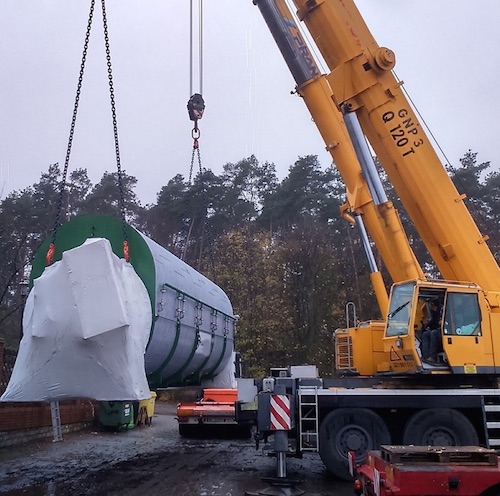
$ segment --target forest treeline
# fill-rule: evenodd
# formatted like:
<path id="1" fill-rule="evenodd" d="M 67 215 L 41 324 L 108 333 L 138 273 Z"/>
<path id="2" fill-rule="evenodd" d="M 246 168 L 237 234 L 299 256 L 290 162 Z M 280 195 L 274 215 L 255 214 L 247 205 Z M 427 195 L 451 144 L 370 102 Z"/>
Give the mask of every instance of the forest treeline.
<path id="1" fill-rule="evenodd" d="M 127 221 L 219 285 L 229 296 L 235 313 L 240 316 L 236 338 L 236 349 L 241 352 L 250 375 L 262 375 L 272 366 L 295 364 L 315 364 L 323 375 L 332 372 L 332 335 L 335 329 L 346 325 L 345 304 L 350 301 L 355 302 L 358 320 L 380 317 L 370 282 L 368 265 L 357 231 L 339 215 L 339 211 L 345 200 L 345 189 L 335 167 L 322 169 L 315 155 L 299 157 L 289 168 L 287 176 L 279 181 L 273 163 L 261 163 L 253 156 L 224 165 L 219 176 L 210 170 L 202 170 L 191 182 L 178 174 L 161 188 L 153 205 L 142 206 L 134 191 L 138 179 L 123 173 L 123 191 Z M 33 254 L 52 231 L 59 206 L 58 198 L 62 177 L 59 165 L 51 165 L 36 184 L 8 195 L 0 203 L 0 335 L 10 348 L 17 348 L 20 337 L 25 284 Z M 477 163 L 477 153 L 468 151 L 456 167 L 450 166 L 448 171 L 460 193 L 466 193 L 468 205 L 482 232 L 490 236 L 489 245 L 498 261 L 500 242 L 497 235 L 500 219 L 500 172 L 491 170 L 489 162 Z M 93 214 L 121 216 L 116 173 L 105 173 L 98 184 L 92 184 L 85 169 L 77 169 L 69 175 L 60 209 L 62 222 L 78 215 Z M 399 203 L 390 185 L 384 180 L 386 191 L 398 208 L 413 249 L 426 272 L 435 277 L 439 274 Z M 377 259 L 387 285 L 391 283 L 381 261 Z"/>

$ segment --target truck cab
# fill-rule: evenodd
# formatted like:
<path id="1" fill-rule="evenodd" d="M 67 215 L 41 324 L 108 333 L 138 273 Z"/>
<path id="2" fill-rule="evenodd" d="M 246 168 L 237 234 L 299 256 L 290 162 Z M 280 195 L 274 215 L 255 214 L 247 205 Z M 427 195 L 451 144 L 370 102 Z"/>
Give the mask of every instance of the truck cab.
<path id="1" fill-rule="evenodd" d="M 335 356 L 335 368 L 338 373 L 348 373 L 368 376 L 379 374 L 432 373 L 466 375 L 492 375 L 498 373 L 494 358 L 496 343 L 491 321 L 497 314 L 491 313 L 483 291 L 476 284 L 445 281 L 413 280 L 394 284 L 390 295 L 388 313 L 385 321 L 373 321 L 363 322 L 349 329 L 337 329 L 334 334 Z M 437 359 L 431 363 L 426 361 L 424 340 L 429 338 L 428 332 L 434 332 L 437 340 Z M 426 329 L 426 320 L 429 315 L 431 302 L 436 303 L 439 314 L 439 323 L 434 330 Z"/>
<path id="2" fill-rule="evenodd" d="M 462 283 L 422 281 L 418 280 L 395 284 L 392 289 L 383 342 L 384 350 L 388 357 L 388 372 L 445 371 L 456 374 L 495 374 L 492 334 L 488 308 L 483 292 L 476 284 Z M 423 349 L 425 334 L 432 331 L 425 328 L 425 323 L 431 302 L 436 302 L 440 315 L 436 331 L 438 345 L 437 361 L 426 364 Z"/>

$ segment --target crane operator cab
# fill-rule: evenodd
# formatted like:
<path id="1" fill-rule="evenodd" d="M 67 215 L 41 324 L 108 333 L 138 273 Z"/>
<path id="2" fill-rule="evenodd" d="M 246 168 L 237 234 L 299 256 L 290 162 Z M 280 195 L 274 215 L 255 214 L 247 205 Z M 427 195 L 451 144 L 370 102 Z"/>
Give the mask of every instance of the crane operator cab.
<path id="1" fill-rule="evenodd" d="M 491 327 L 489 320 L 481 318 L 490 314 L 483 292 L 477 285 L 445 282 L 416 281 L 395 284 L 392 288 L 383 341 L 384 350 L 388 359 L 388 372 L 445 372 L 457 374 L 491 374 L 495 373 Z"/>

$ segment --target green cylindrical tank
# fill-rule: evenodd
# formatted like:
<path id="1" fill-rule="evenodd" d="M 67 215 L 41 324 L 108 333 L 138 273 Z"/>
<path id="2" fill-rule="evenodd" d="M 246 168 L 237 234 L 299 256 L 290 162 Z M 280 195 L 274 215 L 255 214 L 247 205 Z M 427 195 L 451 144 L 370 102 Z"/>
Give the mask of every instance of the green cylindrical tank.
<path id="1" fill-rule="evenodd" d="M 130 262 L 147 289 L 150 298 L 153 320 L 145 356 L 145 369 L 151 387 L 199 384 L 201 380 L 214 378 L 228 363 L 233 353 L 235 319 L 230 301 L 222 289 L 161 246 L 131 226 L 126 224 L 126 230 L 130 254 Z M 84 216 L 75 218 L 58 229 L 54 261 L 60 260 L 63 252 L 81 245 L 88 238 L 107 238 L 111 244 L 114 253 L 123 259 L 123 223 L 119 219 L 103 216 Z M 48 238 L 38 251 L 34 259 L 30 279 L 31 283 L 42 274 L 46 266 L 45 258 L 50 242 Z"/>

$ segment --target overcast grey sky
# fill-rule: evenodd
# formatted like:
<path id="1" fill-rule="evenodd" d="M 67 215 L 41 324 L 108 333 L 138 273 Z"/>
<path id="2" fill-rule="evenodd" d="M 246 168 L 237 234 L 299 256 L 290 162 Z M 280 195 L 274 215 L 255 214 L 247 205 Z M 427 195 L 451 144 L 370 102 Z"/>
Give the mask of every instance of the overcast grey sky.
<path id="1" fill-rule="evenodd" d="M 357 5 L 379 44 L 394 49 L 397 59 L 396 72 L 451 162 L 455 164 L 469 148 L 480 153 L 478 159 L 500 167 L 498 81 L 500 71 L 498 61 L 500 2 L 496 0 L 412 0 L 357 0 Z M 289 94 L 295 84 L 253 0 L 204 0 L 204 81 L 205 115 L 200 123 L 201 133 L 200 146 L 203 166 L 219 174 L 223 165 L 255 154 L 260 161 L 274 162 L 281 179 L 299 156 L 316 153 L 325 168 L 331 159 L 301 99 Z M 192 149 L 191 124 L 185 107 L 189 96 L 189 0 L 107 0 L 107 7 L 122 163 L 126 172 L 138 178 L 137 192 L 143 204 L 153 203 L 161 186 L 178 173 L 188 176 Z M 90 0 L 0 0 L 0 198 L 35 183 L 52 162 L 63 165 Z M 116 170 L 100 10 L 96 11 L 71 161 L 70 170 L 85 166 L 95 184 L 105 171 Z"/>

